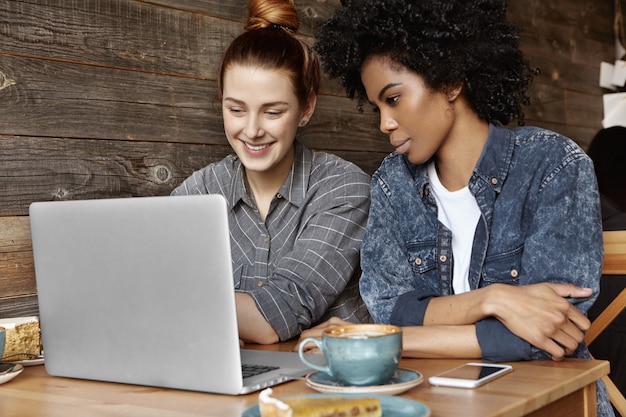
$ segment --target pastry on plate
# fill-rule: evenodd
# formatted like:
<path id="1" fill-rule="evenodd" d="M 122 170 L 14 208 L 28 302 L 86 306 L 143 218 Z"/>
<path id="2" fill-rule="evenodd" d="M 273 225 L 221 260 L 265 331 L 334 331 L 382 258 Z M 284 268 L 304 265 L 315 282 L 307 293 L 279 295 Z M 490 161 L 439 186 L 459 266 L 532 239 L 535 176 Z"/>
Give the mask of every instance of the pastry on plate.
<path id="1" fill-rule="evenodd" d="M 272 397 L 272 389 L 268 388 L 259 394 L 259 408 L 261 417 L 351 417 L 355 416 L 362 417 L 382 417 L 382 410 L 379 398 L 340 396 L 334 397 L 321 397 L 313 398 L 309 397 L 280 399 Z"/>
<path id="2" fill-rule="evenodd" d="M 2 359 L 8 361 L 15 361 L 32 359 L 41 355 L 42 349 L 39 319 L 35 316 L 30 317 L 24 317 L 0 319 L 0 327 L 6 328 L 6 340 L 4 352 Z"/>

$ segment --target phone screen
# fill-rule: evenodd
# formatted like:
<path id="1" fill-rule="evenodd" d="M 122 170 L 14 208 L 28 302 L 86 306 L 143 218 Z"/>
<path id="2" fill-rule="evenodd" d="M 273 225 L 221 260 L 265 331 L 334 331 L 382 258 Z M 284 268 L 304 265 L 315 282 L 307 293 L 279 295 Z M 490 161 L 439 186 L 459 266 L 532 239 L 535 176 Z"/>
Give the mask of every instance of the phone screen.
<path id="1" fill-rule="evenodd" d="M 433 385 L 438 385 L 454 387 L 469 388 L 475 388 L 481 386 L 487 382 L 514 370 L 510 365 L 496 364 L 491 365 L 483 363 L 468 363 L 459 367 L 447 371 L 438 375 L 433 376 L 429 378 L 429 382 Z"/>
<path id="2" fill-rule="evenodd" d="M 502 370 L 502 367 L 499 367 L 487 365 L 478 366 L 470 365 L 466 365 L 461 367 L 460 367 L 444 373 L 439 376 L 449 378 L 455 378 L 473 380 L 478 380 Z"/>

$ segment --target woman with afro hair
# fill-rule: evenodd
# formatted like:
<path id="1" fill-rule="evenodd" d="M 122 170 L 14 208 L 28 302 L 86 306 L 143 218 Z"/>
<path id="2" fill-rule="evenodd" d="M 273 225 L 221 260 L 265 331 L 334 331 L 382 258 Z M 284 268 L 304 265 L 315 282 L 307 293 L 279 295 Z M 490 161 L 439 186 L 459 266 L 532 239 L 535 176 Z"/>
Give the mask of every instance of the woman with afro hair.
<path id="1" fill-rule="evenodd" d="M 520 50 L 518 29 L 506 19 L 505 0 L 343 0 L 340 8 L 320 28 L 315 46 L 330 77 L 339 78 L 349 97 L 357 98 L 362 109 L 372 105 L 379 114 L 381 130 L 396 150 L 385 159 L 371 180 L 371 209 L 362 246 L 360 290 L 374 321 L 403 326 L 404 356 L 481 358 L 485 361 L 509 361 L 551 358 L 558 361 L 567 356 L 590 358 L 582 337 L 590 324 L 585 314 L 597 296 L 603 253 L 599 196 L 592 162 L 574 142 L 557 133 L 534 127 L 505 128 L 512 120 L 523 121 L 522 106 L 529 101 L 528 89 L 534 74 Z M 599 416 L 613 415 L 603 383 L 598 384 Z M 318 336 L 323 328 L 342 322 L 334 318 L 300 336 Z"/>

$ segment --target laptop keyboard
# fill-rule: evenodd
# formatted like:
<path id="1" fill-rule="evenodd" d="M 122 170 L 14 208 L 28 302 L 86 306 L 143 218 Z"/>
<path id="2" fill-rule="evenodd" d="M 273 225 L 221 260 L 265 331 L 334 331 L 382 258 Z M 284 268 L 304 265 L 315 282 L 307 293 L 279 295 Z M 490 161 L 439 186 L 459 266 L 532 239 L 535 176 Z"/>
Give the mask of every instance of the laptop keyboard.
<path id="1" fill-rule="evenodd" d="M 242 370 L 243 378 L 247 378 L 274 370 L 278 369 L 278 366 L 257 365 L 251 364 L 242 364 Z"/>

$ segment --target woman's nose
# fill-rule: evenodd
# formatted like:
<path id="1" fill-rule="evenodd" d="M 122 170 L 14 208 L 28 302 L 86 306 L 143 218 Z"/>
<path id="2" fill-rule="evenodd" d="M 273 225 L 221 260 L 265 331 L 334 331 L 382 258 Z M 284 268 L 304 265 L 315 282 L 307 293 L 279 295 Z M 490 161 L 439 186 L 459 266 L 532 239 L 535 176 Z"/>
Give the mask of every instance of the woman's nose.
<path id="1" fill-rule="evenodd" d="M 249 138 L 254 138 L 258 137 L 263 136 L 264 133 L 260 123 L 257 117 L 250 116 L 247 121 L 245 129 L 245 135 Z"/>
<path id="2" fill-rule="evenodd" d="M 380 124 L 379 128 L 381 132 L 385 134 L 389 134 L 394 130 L 397 128 L 397 123 L 394 119 L 390 117 L 385 113 L 381 111 L 380 116 Z"/>

